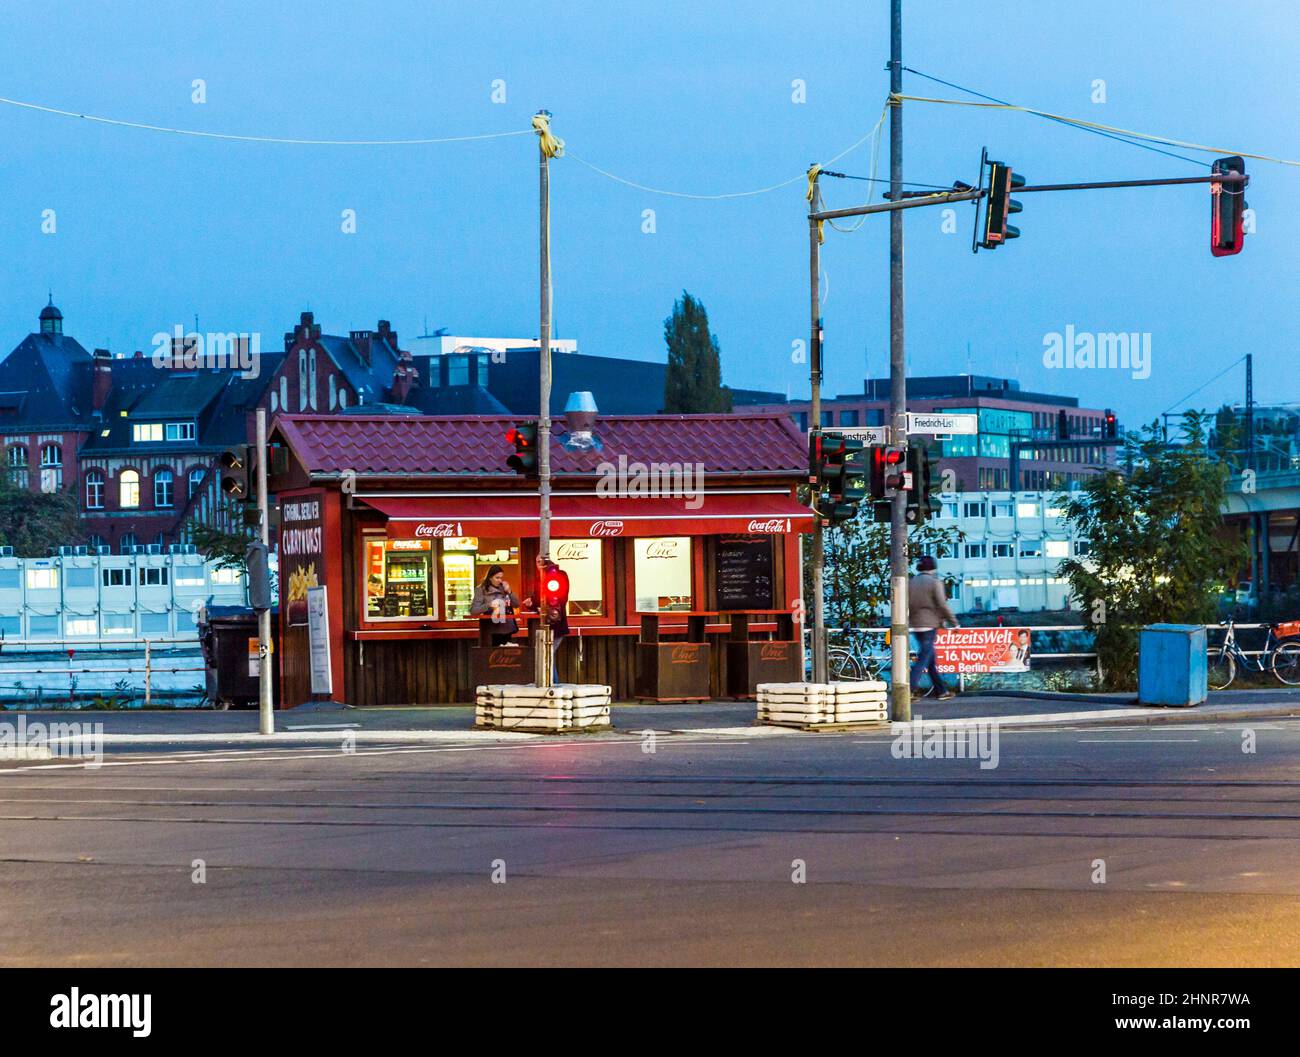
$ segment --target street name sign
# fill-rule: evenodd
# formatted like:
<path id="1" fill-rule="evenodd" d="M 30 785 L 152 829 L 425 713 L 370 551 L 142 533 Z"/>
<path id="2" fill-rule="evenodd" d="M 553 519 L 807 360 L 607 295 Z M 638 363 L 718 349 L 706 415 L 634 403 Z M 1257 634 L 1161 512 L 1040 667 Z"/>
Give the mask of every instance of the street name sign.
<path id="1" fill-rule="evenodd" d="M 937 434 L 976 434 L 978 430 L 978 414 L 956 413 L 912 413 L 908 412 L 908 433 Z"/>

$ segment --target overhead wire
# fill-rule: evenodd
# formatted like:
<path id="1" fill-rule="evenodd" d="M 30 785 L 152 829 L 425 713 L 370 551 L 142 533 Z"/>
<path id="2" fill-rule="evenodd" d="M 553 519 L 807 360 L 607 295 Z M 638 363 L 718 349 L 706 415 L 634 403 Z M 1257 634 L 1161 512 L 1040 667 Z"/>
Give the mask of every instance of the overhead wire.
<path id="1" fill-rule="evenodd" d="M 1080 126 L 1071 121 L 1048 115 L 1048 119 L 1120 142 L 1146 150 L 1178 159 L 1202 167 L 1205 162 L 1163 150 L 1155 146 L 1099 129 Z M 923 78 L 958 90 L 985 100 L 1004 105 L 1011 105 L 1009 102 L 923 72 L 911 67 L 903 66 L 904 70 Z"/>
<path id="2" fill-rule="evenodd" d="M 902 101 L 981 108 L 1012 110 L 1052 119 L 1082 128 L 1106 130 L 1157 143 L 1222 155 L 1235 155 L 1256 160 L 1300 168 L 1300 160 L 1287 159 L 1230 148 L 1202 144 L 1123 129 L 1019 105 L 966 100 L 959 100 L 898 94 L 895 98 Z"/>
<path id="3" fill-rule="evenodd" d="M 82 113 L 0 96 L 0 104 L 61 116 L 121 127 L 192 137 L 270 144 L 322 146 L 397 146 L 424 145 L 504 138 L 531 134 L 532 129 L 458 136 L 424 138 L 348 140 L 292 138 L 225 133 L 157 125 Z"/>

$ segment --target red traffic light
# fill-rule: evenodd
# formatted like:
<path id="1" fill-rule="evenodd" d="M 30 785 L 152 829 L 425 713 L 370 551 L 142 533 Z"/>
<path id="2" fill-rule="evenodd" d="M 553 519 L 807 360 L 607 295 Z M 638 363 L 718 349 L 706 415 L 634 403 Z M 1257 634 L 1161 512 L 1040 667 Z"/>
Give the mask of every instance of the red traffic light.
<path id="1" fill-rule="evenodd" d="M 1214 174 L 1237 175 L 1242 178 L 1231 183 L 1211 182 L 1210 187 L 1212 200 L 1211 251 L 1214 256 L 1236 255 L 1244 248 L 1244 213 L 1246 206 L 1244 195 L 1247 182 L 1244 160 L 1239 155 L 1216 159 L 1211 167 Z"/>
<path id="2" fill-rule="evenodd" d="M 546 565 L 542 582 L 542 597 L 544 605 L 544 615 L 547 620 L 553 622 L 562 620 L 566 614 L 569 589 L 569 578 L 567 573 L 552 561 Z"/>

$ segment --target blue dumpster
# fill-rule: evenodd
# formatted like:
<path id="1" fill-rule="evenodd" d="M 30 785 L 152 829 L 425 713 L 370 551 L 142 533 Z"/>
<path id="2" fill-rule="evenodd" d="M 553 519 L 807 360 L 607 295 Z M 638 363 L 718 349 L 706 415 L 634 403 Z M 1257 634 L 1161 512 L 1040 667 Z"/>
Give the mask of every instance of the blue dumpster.
<path id="1" fill-rule="evenodd" d="M 1207 633 L 1202 625 L 1155 624 L 1144 627 L 1140 632 L 1139 655 L 1139 703 L 1145 705 L 1187 707 L 1204 703 L 1207 697 Z"/>

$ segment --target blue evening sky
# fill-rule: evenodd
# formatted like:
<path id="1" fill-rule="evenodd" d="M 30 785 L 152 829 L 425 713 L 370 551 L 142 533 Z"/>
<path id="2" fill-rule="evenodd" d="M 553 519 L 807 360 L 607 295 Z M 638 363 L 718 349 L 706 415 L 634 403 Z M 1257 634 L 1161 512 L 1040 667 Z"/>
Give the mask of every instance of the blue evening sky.
<path id="1" fill-rule="evenodd" d="M 726 193 L 777 184 L 842 151 L 876 123 L 887 87 L 888 2 L 430 2 L 4 3 L 0 95 L 86 113 L 212 131 L 304 138 L 409 138 L 519 130 L 544 106 L 575 155 L 638 183 L 694 193 Z M 533 136 L 434 146 L 322 147 L 220 142 L 107 126 L 0 105 L 0 343 L 9 349 L 32 327 L 49 287 L 81 342 L 129 353 L 175 325 L 261 332 L 271 348 L 306 308 L 332 333 L 391 319 L 409 348 L 425 322 L 461 335 L 537 334 L 537 150 Z M 972 257 L 969 205 L 958 206 L 958 233 L 944 234 L 937 208 L 907 215 L 907 338 L 911 373 L 979 373 L 1019 377 L 1025 388 L 1072 393 L 1091 406 L 1114 406 L 1126 422 L 1154 416 L 1251 350 L 1259 400 L 1300 400 L 1295 368 L 1294 246 L 1300 245 L 1300 169 L 1250 161 L 1258 229 L 1238 258 L 1211 258 L 1207 188 L 1187 187 L 1026 196 L 1017 243 Z M 1299 158 L 1300 20 L 1291 1 L 905 2 L 905 63 L 1003 99 L 1099 122 L 1239 150 Z M 807 365 L 792 363 L 791 343 L 807 334 L 807 244 L 802 181 L 757 197 L 708 202 L 666 197 L 614 183 L 568 157 L 552 164 L 556 331 L 590 353 L 662 360 L 662 322 L 683 287 L 704 300 L 722 349 L 724 381 L 806 395 Z M 974 182 L 982 144 L 1038 182 L 1198 174 L 1203 169 L 1020 113 L 908 104 L 905 179 Z M 888 362 L 887 220 L 872 217 L 854 234 L 828 232 L 825 259 L 828 391 L 860 391 L 862 376 L 883 374 Z M 1044 368 L 1043 336 L 1066 328 L 1151 333 L 1151 375 Z M 1241 399 L 1240 366 L 1206 389 L 1194 404 Z M 854 204 L 868 184 L 826 180 L 830 205 Z M 864 146 L 833 168 L 866 175 L 871 157 Z M 908 74 L 908 94 L 958 94 Z M 340 232 L 342 210 L 357 210 L 357 234 Z M 206 80 L 207 103 L 191 102 L 193 79 Z M 45 209 L 56 210 L 57 233 L 41 233 Z M 806 81 L 806 103 L 791 102 L 793 80 Z M 495 79 L 505 81 L 506 103 L 491 101 Z M 645 209 L 655 209 L 655 233 L 642 233 Z M 1092 102 L 1095 80 L 1105 80 L 1105 103 Z"/>

